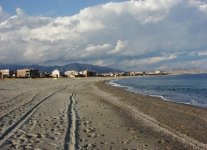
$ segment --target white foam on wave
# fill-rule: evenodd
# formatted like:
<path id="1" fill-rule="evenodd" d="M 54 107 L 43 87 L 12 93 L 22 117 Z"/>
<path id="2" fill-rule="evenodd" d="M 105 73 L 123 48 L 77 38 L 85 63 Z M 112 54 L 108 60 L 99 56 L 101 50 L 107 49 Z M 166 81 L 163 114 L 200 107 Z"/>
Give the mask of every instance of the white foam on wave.
<path id="1" fill-rule="evenodd" d="M 119 84 L 114 82 L 114 81 L 118 81 L 116 80 L 112 80 L 106 83 L 115 87 L 125 87 L 127 86 L 123 86 Z"/>

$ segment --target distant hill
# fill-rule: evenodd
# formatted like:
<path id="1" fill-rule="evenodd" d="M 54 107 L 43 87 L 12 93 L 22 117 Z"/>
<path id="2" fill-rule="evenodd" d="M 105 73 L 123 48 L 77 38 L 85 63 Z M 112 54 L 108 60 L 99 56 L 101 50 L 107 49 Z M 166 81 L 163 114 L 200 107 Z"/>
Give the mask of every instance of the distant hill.
<path id="1" fill-rule="evenodd" d="M 77 70 L 75 71 L 89 70 L 94 71 L 98 73 L 104 73 L 113 72 L 111 73 L 118 72 L 124 72 L 124 71 L 111 68 L 107 67 L 93 65 L 87 64 L 72 63 L 70 64 L 69 64 L 61 66 L 50 66 L 34 65 L 14 65 L 0 64 L 0 69 L 7 69 L 14 70 L 14 71 L 18 69 L 28 68 L 32 68 L 47 72 L 50 72 L 54 70 L 54 69 L 58 69 L 60 71 L 64 72 L 68 70 Z"/>

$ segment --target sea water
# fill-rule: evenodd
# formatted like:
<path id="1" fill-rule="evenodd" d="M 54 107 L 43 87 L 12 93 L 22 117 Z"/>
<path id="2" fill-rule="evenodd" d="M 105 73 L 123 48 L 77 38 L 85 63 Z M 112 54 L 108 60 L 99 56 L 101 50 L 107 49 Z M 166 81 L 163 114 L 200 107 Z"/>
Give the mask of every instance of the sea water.
<path id="1" fill-rule="evenodd" d="M 113 86 L 117 86 L 124 87 L 128 90 L 132 92 L 135 92 L 141 94 L 153 96 L 160 97 L 165 100 L 173 101 L 178 103 L 182 103 L 194 105 L 207 108 L 207 74 L 194 74 L 192 75 L 177 75 L 155 76 L 147 76 L 139 77 L 127 78 L 115 80 L 110 81 L 110 82 Z"/>

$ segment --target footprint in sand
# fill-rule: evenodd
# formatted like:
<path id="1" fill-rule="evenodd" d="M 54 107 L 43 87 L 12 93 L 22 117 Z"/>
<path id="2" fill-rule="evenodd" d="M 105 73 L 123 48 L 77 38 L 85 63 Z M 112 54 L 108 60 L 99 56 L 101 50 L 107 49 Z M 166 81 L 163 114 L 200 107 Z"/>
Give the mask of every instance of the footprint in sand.
<path id="1" fill-rule="evenodd" d="M 91 133 L 93 134 L 89 134 L 88 137 L 96 138 L 97 136 L 97 134 L 95 133 Z"/>
<path id="2" fill-rule="evenodd" d="M 92 123 L 90 121 L 86 121 L 83 123 L 85 127 L 90 127 L 88 126 Z"/>
<path id="3" fill-rule="evenodd" d="M 88 129 L 84 129 L 82 130 L 86 133 L 90 133 L 91 131 L 91 130 L 87 128 Z"/>
<path id="4" fill-rule="evenodd" d="M 57 125 L 58 123 L 59 122 L 54 122 L 53 125 Z"/>
<path id="5" fill-rule="evenodd" d="M 36 138 L 40 139 L 44 137 L 44 135 L 39 133 L 37 135 L 36 133 Z"/>
<path id="6" fill-rule="evenodd" d="M 87 144 L 81 147 L 84 149 L 89 149 L 89 148 L 93 149 L 97 146 L 93 144 L 88 143 L 90 144 Z"/>
<path id="7" fill-rule="evenodd" d="M 57 125 L 57 126 L 55 127 L 59 129 L 63 127 L 61 125 Z"/>
<path id="8" fill-rule="evenodd" d="M 52 128 L 49 130 L 52 132 L 56 131 L 56 129 Z"/>
<path id="9" fill-rule="evenodd" d="M 27 134 L 24 136 L 28 139 L 31 139 L 32 138 L 37 136 L 34 134 Z"/>
<path id="10" fill-rule="evenodd" d="M 59 132 L 55 132 L 54 134 L 57 136 L 61 135 L 63 133 Z"/>
<path id="11" fill-rule="evenodd" d="M 38 123 L 38 126 L 42 128 L 43 128 L 45 124 L 43 123 Z"/>
<path id="12" fill-rule="evenodd" d="M 51 121 L 51 119 L 45 119 L 45 121 Z"/>
<path id="13" fill-rule="evenodd" d="M 85 139 L 80 139 L 80 142 L 87 142 L 89 140 Z"/>

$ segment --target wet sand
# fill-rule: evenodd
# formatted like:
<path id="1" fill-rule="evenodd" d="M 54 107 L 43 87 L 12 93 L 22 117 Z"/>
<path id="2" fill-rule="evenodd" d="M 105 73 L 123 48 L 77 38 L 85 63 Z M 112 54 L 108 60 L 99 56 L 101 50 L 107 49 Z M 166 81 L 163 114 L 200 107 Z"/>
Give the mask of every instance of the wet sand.
<path id="1" fill-rule="evenodd" d="M 158 98 L 140 95 L 129 92 L 123 89 L 110 86 L 102 82 L 108 78 L 76 78 L 74 79 L 60 79 L 56 80 L 50 79 L 16 79 L 0 81 L 0 149 L 56 149 L 104 149 L 147 149 L 151 150 L 156 149 L 207 149 L 207 110 L 191 106 L 164 101 Z"/>

